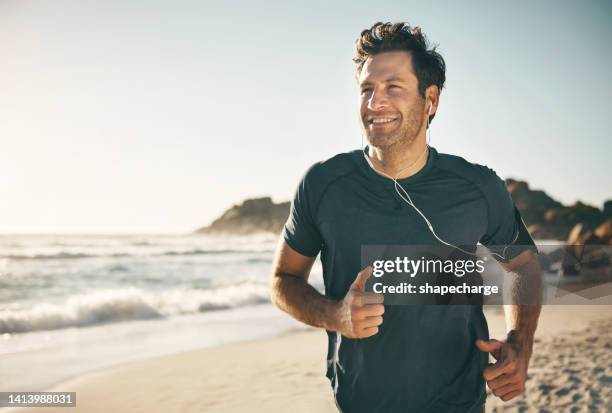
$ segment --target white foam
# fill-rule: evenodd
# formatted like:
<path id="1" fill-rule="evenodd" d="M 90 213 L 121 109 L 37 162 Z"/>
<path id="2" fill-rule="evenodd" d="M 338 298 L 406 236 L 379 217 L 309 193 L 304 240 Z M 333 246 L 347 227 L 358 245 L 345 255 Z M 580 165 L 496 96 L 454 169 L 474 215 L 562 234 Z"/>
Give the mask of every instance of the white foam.
<path id="1" fill-rule="evenodd" d="M 78 327 L 102 323 L 164 317 L 230 308 L 269 301 L 268 286 L 264 283 L 243 282 L 239 284 L 205 290 L 189 289 L 175 289 L 157 292 L 146 292 L 138 288 L 132 287 L 120 289 L 104 290 L 70 296 L 65 301 L 58 303 L 40 303 L 28 309 L 0 311 L 0 334 L 59 329 L 69 327 Z"/>

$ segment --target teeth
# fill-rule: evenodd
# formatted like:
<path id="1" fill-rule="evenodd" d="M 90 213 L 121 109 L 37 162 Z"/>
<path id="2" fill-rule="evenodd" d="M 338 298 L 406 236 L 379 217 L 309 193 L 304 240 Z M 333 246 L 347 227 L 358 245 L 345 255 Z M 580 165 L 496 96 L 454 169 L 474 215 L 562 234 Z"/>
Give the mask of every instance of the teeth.
<path id="1" fill-rule="evenodd" d="M 387 123 L 391 122 L 395 120 L 394 118 L 378 118 L 376 119 L 372 119 L 371 122 L 372 123 L 376 124 Z"/>

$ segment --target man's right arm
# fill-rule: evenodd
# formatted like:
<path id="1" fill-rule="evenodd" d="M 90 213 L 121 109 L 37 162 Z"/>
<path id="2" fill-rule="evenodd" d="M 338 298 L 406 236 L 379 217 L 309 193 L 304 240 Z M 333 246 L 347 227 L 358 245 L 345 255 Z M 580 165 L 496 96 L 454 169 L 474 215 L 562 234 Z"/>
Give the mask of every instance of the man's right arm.
<path id="1" fill-rule="evenodd" d="M 330 331 L 337 331 L 348 338 L 366 338 L 378 333 L 378 327 L 383 321 L 384 308 L 382 295 L 364 292 L 366 281 L 372 274 L 372 268 L 368 267 L 359 273 L 343 300 L 337 300 L 324 296 L 308 283 L 308 278 L 316 257 L 303 256 L 291 248 L 281 236 L 277 249 L 274 261 L 271 285 L 271 300 L 278 307 L 300 321 L 312 326 L 323 328 Z"/>
<path id="2" fill-rule="evenodd" d="M 275 305 L 298 320 L 311 326 L 323 328 L 332 331 L 338 331 L 337 322 L 340 302 L 325 296 L 318 292 L 313 286 L 308 283 L 308 278 L 316 257 L 303 256 L 291 248 L 281 237 L 275 255 L 271 285 L 271 299 Z"/>

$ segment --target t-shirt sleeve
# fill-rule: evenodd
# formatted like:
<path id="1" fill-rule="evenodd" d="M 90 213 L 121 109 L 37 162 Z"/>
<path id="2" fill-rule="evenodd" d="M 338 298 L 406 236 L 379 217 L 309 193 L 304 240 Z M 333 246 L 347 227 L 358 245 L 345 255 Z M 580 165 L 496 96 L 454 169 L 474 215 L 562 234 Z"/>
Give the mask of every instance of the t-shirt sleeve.
<path id="1" fill-rule="evenodd" d="M 489 169 L 490 173 L 483 188 L 488 205 L 488 219 L 487 228 L 485 234 L 481 237 L 480 242 L 492 252 L 495 259 L 499 261 L 505 262 L 519 255 L 526 250 L 530 250 L 537 254 L 538 250 L 523 221 L 519 211 L 516 207 L 506 186 L 504 181 L 493 171 Z"/>
<path id="2" fill-rule="evenodd" d="M 322 242 L 322 238 L 316 222 L 315 216 L 317 208 L 316 171 L 316 163 L 303 176 L 298 185 L 291 203 L 290 212 L 289 216 L 283 228 L 282 234 L 285 241 L 292 249 L 305 256 L 316 257 L 321 249 Z"/>

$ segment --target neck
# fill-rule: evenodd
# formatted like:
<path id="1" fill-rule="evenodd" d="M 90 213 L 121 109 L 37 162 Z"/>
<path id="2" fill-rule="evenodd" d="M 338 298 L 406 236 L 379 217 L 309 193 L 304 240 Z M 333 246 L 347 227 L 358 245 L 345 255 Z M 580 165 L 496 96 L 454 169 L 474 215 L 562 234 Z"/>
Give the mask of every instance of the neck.
<path id="1" fill-rule="evenodd" d="M 368 155 L 375 168 L 378 173 L 382 172 L 396 179 L 400 179 L 407 178 L 417 173 L 426 165 L 428 158 L 428 146 L 424 139 L 417 139 L 405 145 L 399 144 L 384 148 L 368 147 Z"/>

